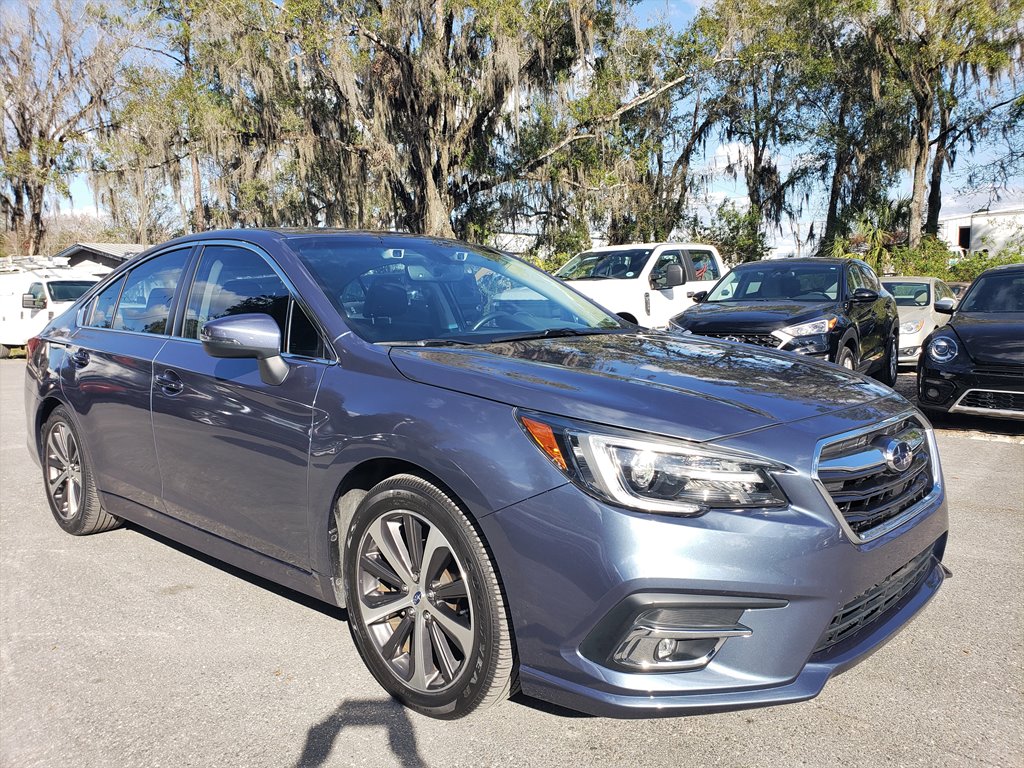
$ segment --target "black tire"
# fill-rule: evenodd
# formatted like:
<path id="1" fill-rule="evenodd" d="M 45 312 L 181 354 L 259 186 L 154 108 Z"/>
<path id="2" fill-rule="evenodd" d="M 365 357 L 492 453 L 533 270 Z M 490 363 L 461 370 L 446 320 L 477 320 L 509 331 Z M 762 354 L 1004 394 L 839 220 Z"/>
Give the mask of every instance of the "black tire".
<path id="1" fill-rule="evenodd" d="M 0 344 L 0 359 L 6 359 L 10 358 L 11 354 L 11 348 L 5 345 Z"/>
<path id="2" fill-rule="evenodd" d="M 890 387 L 894 386 L 897 380 L 898 374 L 898 357 L 899 353 L 898 346 L 898 336 L 892 335 L 888 343 L 887 351 L 883 358 L 882 364 L 880 369 L 876 375 L 877 380 Z"/>
<path id="3" fill-rule="evenodd" d="M 114 529 L 122 524 L 121 520 L 105 512 L 101 506 L 92 471 L 78 431 L 68 411 L 62 406 L 57 406 L 41 429 L 40 440 L 44 487 L 53 516 L 62 529 L 73 535 L 87 535 Z"/>
<path id="4" fill-rule="evenodd" d="M 438 719 L 456 719 L 507 698 L 514 688 L 515 662 L 507 610 L 498 575 L 483 540 L 463 511 L 445 493 L 424 479 L 411 475 L 398 475 L 378 483 L 359 504 L 343 542 L 344 581 L 350 630 L 364 663 L 386 691 L 409 708 Z"/>
<path id="5" fill-rule="evenodd" d="M 843 345 L 839 351 L 835 363 L 841 367 L 845 368 L 852 371 L 856 371 L 857 361 L 855 353 L 849 346 Z"/>

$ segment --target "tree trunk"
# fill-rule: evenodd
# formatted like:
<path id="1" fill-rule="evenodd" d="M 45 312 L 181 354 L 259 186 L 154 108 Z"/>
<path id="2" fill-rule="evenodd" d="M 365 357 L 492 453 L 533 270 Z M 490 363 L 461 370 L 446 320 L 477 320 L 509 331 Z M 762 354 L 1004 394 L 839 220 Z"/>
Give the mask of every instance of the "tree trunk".
<path id="1" fill-rule="evenodd" d="M 46 229 L 42 214 L 45 189 L 42 185 L 33 185 L 28 187 L 29 212 L 28 239 L 28 256 L 38 255 Z"/>
<path id="2" fill-rule="evenodd" d="M 926 181 L 930 152 L 929 139 L 933 101 L 931 95 L 917 99 L 917 119 L 910 149 L 912 184 L 911 206 L 909 218 L 908 244 L 910 248 L 919 248 L 922 238 L 922 228 L 926 191 Z"/>
<path id="3" fill-rule="evenodd" d="M 190 152 L 193 195 L 193 224 L 195 232 L 203 232 L 206 228 L 205 214 L 202 196 L 202 191 L 199 160 L 197 152 Z"/>
<path id="4" fill-rule="evenodd" d="M 937 237 L 942 200 L 942 179 L 945 166 L 949 157 L 948 150 L 948 144 L 950 111 L 949 106 L 940 99 L 940 122 L 938 138 L 936 142 L 935 153 L 932 165 L 927 210 L 927 216 L 924 228 L 925 234 Z"/>

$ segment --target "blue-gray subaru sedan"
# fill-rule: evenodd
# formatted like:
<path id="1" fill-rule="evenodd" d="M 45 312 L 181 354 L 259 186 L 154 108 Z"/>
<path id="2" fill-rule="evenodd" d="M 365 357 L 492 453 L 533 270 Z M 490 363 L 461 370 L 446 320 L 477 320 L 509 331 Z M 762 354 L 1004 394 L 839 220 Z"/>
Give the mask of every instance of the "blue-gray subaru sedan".
<path id="1" fill-rule="evenodd" d="M 804 700 L 894 635 L 939 590 L 948 525 L 939 458 L 930 424 L 901 397 L 862 376 L 798 356 L 709 339 L 644 331 L 617 318 L 543 272 L 505 254 L 456 242 L 391 234 L 234 230 L 182 238 L 148 250 L 109 275 L 30 343 L 26 393 L 31 453 L 40 461 L 52 515 L 69 534 L 91 534 L 130 521 L 293 589 L 347 609 L 350 632 L 368 668 L 389 693 L 413 709 L 435 717 L 456 718 L 516 691 L 591 713 L 626 717 L 707 712 Z"/>

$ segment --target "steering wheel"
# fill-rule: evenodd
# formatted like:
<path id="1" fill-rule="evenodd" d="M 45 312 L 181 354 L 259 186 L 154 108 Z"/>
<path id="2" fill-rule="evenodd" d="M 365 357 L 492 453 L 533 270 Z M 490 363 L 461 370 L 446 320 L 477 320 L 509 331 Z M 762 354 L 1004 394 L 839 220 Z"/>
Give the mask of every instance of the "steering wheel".
<path id="1" fill-rule="evenodd" d="M 471 328 L 472 332 L 478 330 L 488 323 L 503 317 L 512 318 L 514 314 L 506 311 L 494 311 L 486 314 L 477 321 Z"/>

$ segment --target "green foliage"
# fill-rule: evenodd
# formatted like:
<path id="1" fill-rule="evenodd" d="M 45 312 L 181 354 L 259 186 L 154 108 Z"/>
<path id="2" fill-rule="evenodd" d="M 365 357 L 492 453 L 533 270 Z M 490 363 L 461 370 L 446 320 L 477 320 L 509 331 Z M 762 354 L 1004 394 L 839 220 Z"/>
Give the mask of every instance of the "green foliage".
<path id="1" fill-rule="evenodd" d="M 693 240 L 713 245 L 718 249 L 724 259 L 732 263 L 739 263 L 759 260 L 768 254 L 769 250 L 766 234 L 760 212 L 755 209 L 741 210 L 731 201 L 727 200 L 719 206 L 710 222 L 706 223 L 702 222 L 695 216 L 691 217 L 688 226 L 689 235 Z"/>
<path id="2" fill-rule="evenodd" d="M 965 256 L 960 256 L 951 250 L 942 241 L 926 235 L 918 248 L 899 246 L 893 250 L 891 258 L 892 267 L 896 274 L 935 277 L 950 282 L 970 282 L 987 269 L 1007 264 L 1024 263 L 1024 237 L 1018 236 L 1012 239 L 997 253 L 990 255 L 984 252 L 975 252 Z"/>

